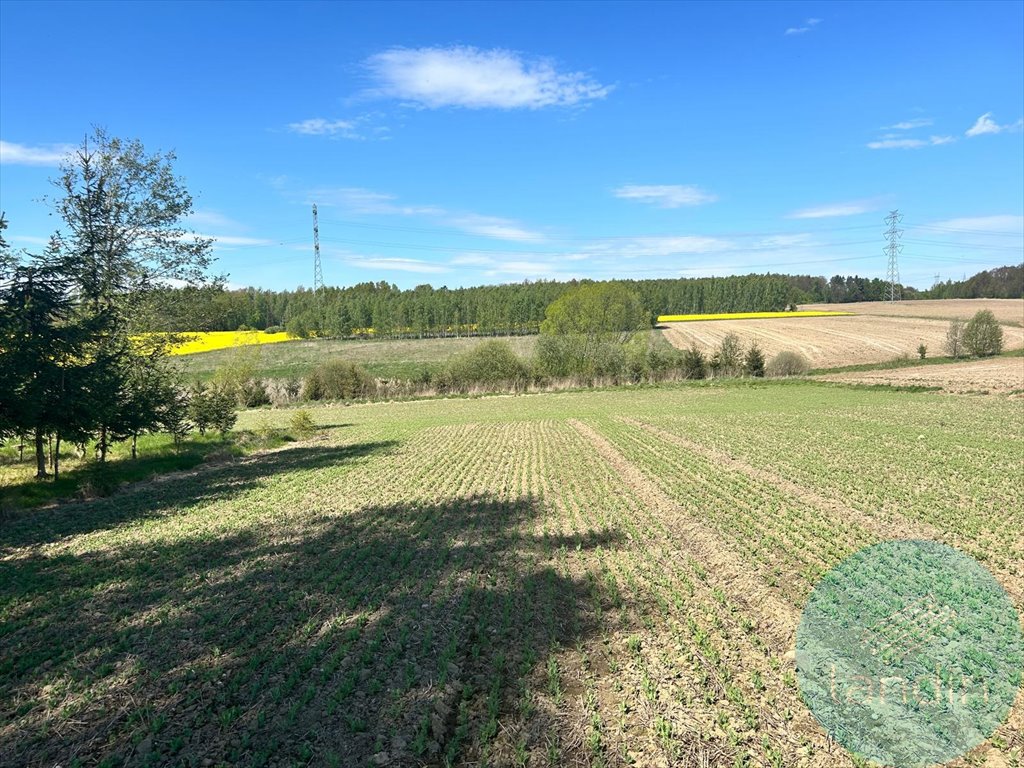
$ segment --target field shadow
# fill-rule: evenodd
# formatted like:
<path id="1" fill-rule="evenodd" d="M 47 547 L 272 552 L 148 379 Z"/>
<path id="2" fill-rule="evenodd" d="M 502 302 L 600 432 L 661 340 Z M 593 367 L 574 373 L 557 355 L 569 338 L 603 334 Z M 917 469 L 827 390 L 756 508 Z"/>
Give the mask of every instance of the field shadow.
<path id="1" fill-rule="evenodd" d="M 242 458 L 231 458 L 215 464 L 200 464 L 196 467 L 125 486 L 107 497 L 90 501 L 61 503 L 49 508 L 15 512 L 6 520 L 0 520 L 0 557 L 17 548 L 56 541 L 65 537 L 110 528 L 131 521 L 187 512 L 196 506 L 236 496 L 279 474 L 324 468 L 357 460 L 394 447 L 395 441 L 374 441 L 339 446 L 309 444 L 283 448 Z"/>
<path id="2" fill-rule="evenodd" d="M 612 529 L 573 536 L 537 534 L 533 522 L 545 511 L 540 501 L 526 496 L 512 500 L 475 495 L 432 503 L 368 506 L 349 514 L 300 515 L 288 531 L 257 526 L 221 537 L 127 543 L 110 551 L 51 557 L 37 551 L 15 561 L 0 561 L 0 610 L 6 618 L 0 642 L 0 763 L 11 766 L 49 764 L 75 756 L 86 766 L 110 759 L 113 764 L 335 764 L 424 765 L 481 753 L 496 733 L 498 719 L 513 716 L 524 680 L 542 670 L 551 654 L 596 634 L 595 585 L 557 565 L 567 552 L 620 546 L 623 536 Z M 57 691 L 76 727 L 42 727 L 55 717 L 49 699 Z M 331 451 L 317 461 L 348 460 L 353 454 Z M 304 456 L 279 457 L 276 472 Z M 247 480 L 227 473 L 216 482 Z"/>

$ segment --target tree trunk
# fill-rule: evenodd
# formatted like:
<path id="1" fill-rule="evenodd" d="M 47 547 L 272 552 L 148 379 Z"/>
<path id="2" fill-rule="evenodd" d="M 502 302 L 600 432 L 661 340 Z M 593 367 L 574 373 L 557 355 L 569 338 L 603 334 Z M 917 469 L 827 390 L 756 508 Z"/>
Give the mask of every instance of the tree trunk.
<path id="1" fill-rule="evenodd" d="M 132 460 L 135 460 L 137 456 L 137 434 L 132 434 L 131 456 Z"/>
<path id="2" fill-rule="evenodd" d="M 104 464 L 107 451 L 107 428 L 105 425 L 101 427 L 100 434 L 100 438 L 98 443 L 99 457 L 100 462 Z"/>
<path id="3" fill-rule="evenodd" d="M 61 436 L 59 431 L 56 435 L 55 446 L 55 451 L 53 455 L 53 476 L 55 482 L 58 479 L 59 475 Z"/>
<path id="4" fill-rule="evenodd" d="M 35 449 L 37 469 L 36 478 L 44 478 L 48 477 L 47 466 L 47 459 L 45 451 L 45 445 L 44 436 L 41 428 L 36 428 L 35 433 Z"/>

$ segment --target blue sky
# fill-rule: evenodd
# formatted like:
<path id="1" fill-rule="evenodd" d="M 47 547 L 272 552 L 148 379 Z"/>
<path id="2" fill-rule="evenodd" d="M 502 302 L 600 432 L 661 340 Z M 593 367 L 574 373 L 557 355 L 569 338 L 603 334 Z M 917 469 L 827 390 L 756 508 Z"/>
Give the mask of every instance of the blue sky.
<path id="1" fill-rule="evenodd" d="M 456 286 L 534 279 L 695 276 L 768 271 L 885 276 L 881 219 L 894 207 L 904 213 L 903 281 L 918 287 L 1022 259 L 1024 249 L 1024 3 L 441 3 L 26 3 L 4 0 L 0 12 L 0 205 L 10 221 L 9 238 L 17 248 L 37 249 L 57 223 L 42 203 L 59 158 L 95 125 L 178 155 L 177 168 L 196 198 L 195 232 L 216 237 L 217 271 L 229 274 L 231 284 L 286 288 L 312 283 L 312 203 L 318 203 L 325 281 L 340 286 L 368 280 Z"/>

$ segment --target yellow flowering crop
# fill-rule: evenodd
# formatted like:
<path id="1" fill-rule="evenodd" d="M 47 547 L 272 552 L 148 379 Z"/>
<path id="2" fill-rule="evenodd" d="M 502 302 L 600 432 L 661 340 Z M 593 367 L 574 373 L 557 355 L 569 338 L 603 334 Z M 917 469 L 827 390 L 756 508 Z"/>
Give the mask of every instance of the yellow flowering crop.
<path id="1" fill-rule="evenodd" d="M 657 318 L 658 322 L 686 322 L 697 321 L 720 320 L 764 319 L 808 317 L 845 316 L 856 314 L 851 312 L 833 311 L 799 311 L 787 312 L 781 311 L 779 312 L 755 312 L 733 313 L 673 315 L 662 315 Z"/>
<path id="2" fill-rule="evenodd" d="M 286 332 L 274 333 L 270 334 L 260 331 L 230 331 L 202 332 L 182 334 L 187 340 L 172 350 L 172 355 L 184 355 L 246 345 L 274 343 L 287 341 L 295 338 Z"/>

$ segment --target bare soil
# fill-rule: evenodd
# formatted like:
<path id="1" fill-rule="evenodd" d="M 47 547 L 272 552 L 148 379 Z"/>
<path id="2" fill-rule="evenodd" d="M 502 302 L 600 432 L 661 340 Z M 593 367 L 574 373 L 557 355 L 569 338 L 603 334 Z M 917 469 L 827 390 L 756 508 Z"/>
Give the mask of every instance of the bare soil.
<path id="1" fill-rule="evenodd" d="M 872 315 L 927 318 L 950 320 L 955 318 L 968 319 L 978 311 L 986 309 L 992 311 L 998 321 L 1004 324 L 1024 325 L 1024 299 L 943 299 L 941 300 L 921 300 L 894 302 L 862 302 L 838 304 L 813 304 L 800 306 L 800 310 L 816 310 L 820 311 L 841 310 L 863 315 Z"/>
<path id="2" fill-rule="evenodd" d="M 1024 357 L 1000 357 L 959 363 L 917 366 L 899 369 L 853 372 L 834 374 L 820 377 L 824 380 L 851 383 L 884 384 L 903 386 L 918 386 L 941 387 L 944 391 L 957 393 L 982 392 L 997 394 L 1024 390 Z"/>
<path id="3" fill-rule="evenodd" d="M 666 339 L 681 350 L 695 345 L 708 353 L 713 352 L 728 333 L 736 333 L 745 347 L 755 341 L 769 359 L 780 351 L 787 350 L 798 352 L 806 357 L 813 367 L 821 368 L 868 363 L 884 362 L 903 357 L 917 357 L 917 347 L 923 343 L 931 354 L 942 354 L 949 324 L 947 320 L 873 315 L 755 320 L 730 320 L 666 323 L 664 333 Z M 1024 328 L 1004 325 L 1004 349 L 1010 350 L 1024 347 Z"/>

